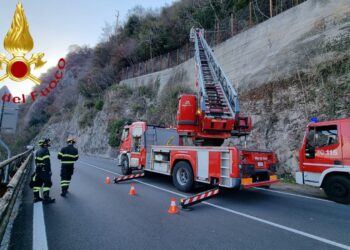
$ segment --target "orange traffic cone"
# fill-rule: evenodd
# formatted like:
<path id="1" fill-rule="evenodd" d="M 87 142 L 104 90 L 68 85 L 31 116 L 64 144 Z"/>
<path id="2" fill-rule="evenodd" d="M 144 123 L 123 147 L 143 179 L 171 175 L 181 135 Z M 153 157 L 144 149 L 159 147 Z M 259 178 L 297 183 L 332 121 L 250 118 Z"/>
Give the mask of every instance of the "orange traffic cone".
<path id="1" fill-rule="evenodd" d="M 136 193 L 135 189 L 134 184 L 131 184 L 131 189 L 130 187 L 129 195 L 133 195 L 132 196 L 136 195 Z"/>
<path id="2" fill-rule="evenodd" d="M 168 212 L 168 213 L 172 214 L 176 214 L 178 213 L 178 209 L 176 205 L 176 199 L 173 197 L 172 197 L 170 206 Z"/>
<path id="3" fill-rule="evenodd" d="M 107 184 L 110 184 L 110 177 L 108 175 L 105 180 L 106 185 Z"/>

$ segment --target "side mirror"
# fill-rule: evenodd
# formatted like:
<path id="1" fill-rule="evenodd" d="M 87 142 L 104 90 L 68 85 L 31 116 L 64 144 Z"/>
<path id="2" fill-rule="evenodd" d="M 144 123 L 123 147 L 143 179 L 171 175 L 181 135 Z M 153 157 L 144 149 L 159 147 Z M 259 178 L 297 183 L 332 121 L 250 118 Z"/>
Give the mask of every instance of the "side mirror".
<path id="1" fill-rule="evenodd" d="M 315 147 L 309 146 L 307 146 L 305 152 L 305 157 L 308 159 L 314 159 L 315 157 Z"/>

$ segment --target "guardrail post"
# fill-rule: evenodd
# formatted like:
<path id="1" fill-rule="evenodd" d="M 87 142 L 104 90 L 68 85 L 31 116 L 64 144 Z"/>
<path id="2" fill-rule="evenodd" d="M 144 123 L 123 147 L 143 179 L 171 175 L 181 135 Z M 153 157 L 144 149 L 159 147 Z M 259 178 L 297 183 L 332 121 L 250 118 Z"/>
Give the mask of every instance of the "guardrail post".
<path id="1" fill-rule="evenodd" d="M 4 175 L 2 181 L 2 183 L 8 183 L 9 175 L 9 165 L 7 165 L 4 170 Z M 4 147 L 7 152 L 7 158 L 8 160 L 11 156 L 11 151 L 10 149 L 5 142 L 3 142 L 0 138 L 0 145 Z M 1 127 L 1 123 L 0 125 Z"/>
<path id="2" fill-rule="evenodd" d="M 160 62 L 159 71 L 163 70 L 162 69 L 162 55 L 160 55 Z"/>
<path id="3" fill-rule="evenodd" d="M 176 61 L 176 65 L 180 64 L 179 63 L 179 49 L 177 49 L 176 54 L 176 59 L 177 57 Z"/>
<path id="4" fill-rule="evenodd" d="M 168 52 L 168 69 L 170 66 L 170 52 Z"/>

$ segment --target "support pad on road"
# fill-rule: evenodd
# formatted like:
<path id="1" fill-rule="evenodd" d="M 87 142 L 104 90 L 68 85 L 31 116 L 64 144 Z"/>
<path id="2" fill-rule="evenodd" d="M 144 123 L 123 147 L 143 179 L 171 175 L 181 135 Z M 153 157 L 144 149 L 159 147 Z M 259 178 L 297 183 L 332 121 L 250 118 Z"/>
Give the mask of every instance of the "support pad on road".
<path id="1" fill-rule="evenodd" d="M 146 174 L 143 173 L 137 173 L 139 174 L 134 174 L 117 177 L 114 177 L 114 183 L 118 183 L 123 181 L 127 181 L 128 180 L 137 178 L 142 177 Z"/>
<path id="2" fill-rule="evenodd" d="M 188 207 L 196 204 L 211 198 L 215 196 L 219 193 L 219 188 L 215 188 L 198 194 L 194 196 L 183 198 L 180 201 L 181 207 L 185 209 L 188 208 Z"/>

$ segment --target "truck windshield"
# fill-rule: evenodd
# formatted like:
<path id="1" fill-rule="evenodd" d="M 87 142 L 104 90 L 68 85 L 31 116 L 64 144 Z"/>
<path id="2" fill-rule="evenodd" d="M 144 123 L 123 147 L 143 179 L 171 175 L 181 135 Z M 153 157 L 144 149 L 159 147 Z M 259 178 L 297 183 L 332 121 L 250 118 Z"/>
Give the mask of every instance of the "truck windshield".
<path id="1" fill-rule="evenodd" d="M 129 133 L 129 128 L 124 128 L 122 135 L 121 141 L 122 140 L 123 141 L 128 137 Z"/>
<path id="2" fill-rule="evenodd" d="M 338 139 L 337 126 L 335 125 L 330 125 L 328 126 L 316 127 L 315 142 L 315 147 L 318 148 L 322 147 L 327 146 L 338 144 Z"/>

